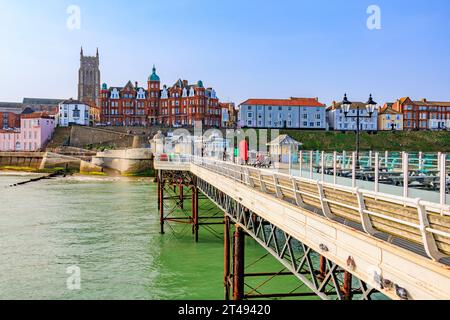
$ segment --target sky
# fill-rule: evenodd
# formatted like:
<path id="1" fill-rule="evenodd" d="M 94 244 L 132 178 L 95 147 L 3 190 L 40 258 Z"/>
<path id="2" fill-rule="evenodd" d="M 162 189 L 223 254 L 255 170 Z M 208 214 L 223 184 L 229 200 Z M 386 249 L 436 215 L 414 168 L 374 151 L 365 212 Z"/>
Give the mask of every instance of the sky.
<path id="1" fill-rule="evenodd" d="M 98 46 L 100 54 L 101 82 L 113 86 L 124 86 L 128 80 L 145 85 L 154 63 L 163 84 L 172 85 L 179 77 L 192 83 L 202 80 L 207 87 L 214 87 L 221 101 L 232 101 L 238 104 L 249 98 L 317 97 L 324 103 L 341 100 L 346 92 L 352 101 L 366 101 L 370 93 L 380 105 L 408 95 L 414 99 L 426 98 L 430 100 L 450 101 L 450 1 L 446 0 L 246 0 L 146 0 L 123 1 L 87 0 L 0 0 L 0 101 L 21 101 L 23 97 L 62 98 L 77 97 L 77 88 L 80 47 L 83 46 L 85 54 L 94 55 Z M 369 29 L 367 23 L 373 14 L 366 11 L 371 4 L 380 8 L 380 29 Z M 67 27 L 74 16 L 67 11 L 72 4 L 80 9 L 80 28 Z"/>

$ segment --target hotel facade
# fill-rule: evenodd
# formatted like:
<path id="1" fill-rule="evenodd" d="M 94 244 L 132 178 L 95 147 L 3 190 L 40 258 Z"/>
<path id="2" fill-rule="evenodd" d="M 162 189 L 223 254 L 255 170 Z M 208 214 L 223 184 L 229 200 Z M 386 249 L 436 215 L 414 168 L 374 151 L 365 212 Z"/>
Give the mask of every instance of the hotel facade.
<path id="1" fill-rule="evenodd" d="M 151 126 L 149 125 L 178 126 L 193 126 L 195 121 L 200 121 L 206 126 L 220 127 L 221 121 L 221 110 L 215 90 L 211 88 L 205 88 L 202 81 L 199 81 L 195 84 L 190 84 L 185 80 L 179 80 L 171 87 L 163 86 L 161 89 L 161 82 L 159 77 L 156 73 L 155 66 L 151 75 L 148 77 L 147 88 L 138 86 L 138 83 L 132 84 L 130 80 L 124 87 L 109 87 L 104 83 L 100 92 L 100 123 L 116 126 L 129 125 Z"/>

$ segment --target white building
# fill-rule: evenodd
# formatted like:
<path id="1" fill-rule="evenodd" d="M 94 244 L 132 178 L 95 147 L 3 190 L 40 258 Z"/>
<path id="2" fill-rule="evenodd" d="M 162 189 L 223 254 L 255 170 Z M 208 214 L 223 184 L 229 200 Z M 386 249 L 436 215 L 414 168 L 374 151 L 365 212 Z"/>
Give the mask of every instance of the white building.
<path id="1" fill-rule="evenodd" d="M 319 98 L 293 98 L 289 99 L 250 99 L 239 105 L 239 126 L 243 128 L 275 128 L 298 129 L 323 130 L 327 129 L 326 112 L 326 106 L 317 100 Z"/>
<path id="2" fill-rule="evenodd" d="M 342 103 L 333 102 L 333 105 L 327 109 L 327 113 L 328 123 L 330 130 L 341 131 L 355 131 L 357 128 L 357 108 L 360 109 L 359 113 L 361 117 L 360 120 L 360 131 L 378 131 L 378 109 L 375 107 L 375 111 L 370 118 L 368 118 L 369 114 L 366 108 L 366 104 L 362 102 L 352 102 L 350 110 L 347 118 L 342 107 Z"/>
<path id="3" fill-rule="evenodd" d="M 75 125 L 88 126 L 89 124 L 90 115 L 89 111 L 90 107 L 88 105 L 76 100 L 71 99 L 64 101 L 59 104 L 59 111 L 58 124 L 62 127 L 66 127 L 71 125 Z"/>

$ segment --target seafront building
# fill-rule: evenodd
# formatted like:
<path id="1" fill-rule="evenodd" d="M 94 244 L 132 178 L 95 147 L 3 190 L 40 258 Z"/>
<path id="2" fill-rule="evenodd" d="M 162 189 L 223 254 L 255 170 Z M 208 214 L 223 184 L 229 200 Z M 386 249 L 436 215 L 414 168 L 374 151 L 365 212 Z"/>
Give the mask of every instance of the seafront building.
<path id="1" fill-rule="evenodd" d="M 100 123 L 117 126 L 127 125 L 138 125 L 143 126 L 158 125 L 179 127 L 184 126 L 192 126 L 197 121 L 201 121 L 204 126 L 220 127 L 221 123 L 221 108 L 215 90 L 211 88 L 205 88 L 202 81 L 189 85 L 188 81 L 179 79 L 175 84 L 169 87 L 165 85 L 161 88 L 161 82 L 154 66 L 147 83 L 147 88 L 140 87 L 137 82 L 133 84 L 130 80 L 124 87 L 109 87 L 103 83 L 100 95 Z"/>
<path id="2" fill-rule="evenodd" d="M 89 105 L 83 103 L 77 100 L 70 99 L 64 101 L 59 104 L 59 108 L 58 121 L 59 126 L 64 127 L 75 125 L 88 126 L 90 122 L 90 109 Z"/>
<path id="3" fill-rule="evenodd" d="M 394 110 L 403 114 L 403 119 L 404 123 L 403 130 L 448 130 L 450 127 L 450 102 L 446 102 L 428 101 L 426 98 L 419 101 L 413 101 L 408 96 L 397 100 L 392 107 Z"/>
<path id="4" fill-rule="evenodd" d="M 383 131 L 403 131 L 403 114 L 397 111 L 392 108 L 393 103 L 387 103 L 379 109 L 378 116 L 378 130 Z"/>
<path id="5" fill-rule="evenodd" d="M 327 129 L 326 112 L 326 107 L 324 103 L 319 102 L 318 98 L 292 98 L 288 99 L 249 99 L 239 105 L 239 126 L 243 128 L 275 128 L 296 129 L 323 130 Z"/>
<path id="6" fill-rule="evenodd" d="M 7 152 L 20 150 L 20 130 L 16 129 L 0 129 L 0 151 L 4 151 Z"/>
<path id="7" fill-rule="evenodd" d="M 378 131 L 378 112 L 377 108 L 370 118 L 369 114 L 366 108 L 366 103 L 360 102 L 352 102 L 347 118 L 342 106 L 342 102 L 333 102 L 331 106 L 327 110 L 327 115 L 328 123 L 330 130 L 341 131 L 353 131 L 357 130 L 357 121 L 356 117 L 358 107 L 361 118 L 360 119 L 360 131 Z"/>
<path id="8" fill-rule="evenodd" d="M 221 117 L 222 115 L 221 126 L 223 128 L 236 128 L 237 124 L 237 111 L 235 107 L 235 104 L 231 102 L 226 102 L 228 103 L 219 103 L 221 107 Z"/>
<path id="9" fill-rule="evenodd" d="M 20 114 L 13 112 L 4 112 L 0 111 L 0 128 L 5 129 L 16 128 L 20 127 Z"/>
<path id="10" fill-rule="evenodd" d="M 20 129 L 14 129 L 0 130 L 0 151 L 38 151 L 45 147 L 46 143 L 50 140 L 54 132 L 56 123 L 54 118 L 45 112 L 36 112 L 34 113 L 21 115 L 20 124 Z"/>

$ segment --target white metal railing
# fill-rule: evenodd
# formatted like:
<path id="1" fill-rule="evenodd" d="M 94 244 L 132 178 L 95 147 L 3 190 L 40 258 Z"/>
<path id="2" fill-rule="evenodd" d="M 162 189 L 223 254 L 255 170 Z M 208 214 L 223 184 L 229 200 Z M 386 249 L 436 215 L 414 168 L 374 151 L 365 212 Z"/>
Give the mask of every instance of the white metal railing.
<path id="1" fill-rule="evenodd" d="M 318 200 L 321 209 L 325 217 L 332 220 L 336 217 L 330 209 L 330 204 L 334 204 L 359 213 L 359 220 L 365 232 L 372 236 L 377 232 L 372 224 L 373 216 L 387 222 L 393 222 L 403 226 L 416 229 L 421 236 L 421 241 L 428 256 L 432 259 L 437 261 L 448 256 L 448 252 L 442 252 L 438 247 L 435 236 L 443 237 L 448 242 L 450 238 L 450 231 L 448 225 L 450 218 L 450 206 L 443 204 L 434 203 L 412 198 L 396 196 L 373 191 L 327 183 L 323 181 L 300 177 L 296 177 L 264 169 L 259 169 L 211 159 L 191 157 L 190 161 L 195 165 L 211 171 L 253 188 L 258 184 L 261 192 L 268 193 L 268 189 L 275 190 L 274 195 L 282 200 L 287 191 L 294 195 L 294 199 L 298 206 L 304 206 L 303 196 Z M 375 210 L 367 210 L 366 205 L 366 199 L 385 202 L 402 207 L 416 209 L 417 215 L 413 222 L 409 221 L 402 216 L 390 216 Z M 339 191 L 355 196 L 357 200 L 357 206 L 343 200 L 335 200 L 327 198 L 324 189 Z M 449 219 L 437 228 L 430 225 L 430 215 L 437 215 L 444 219 Z M 306 183 L 315 187 L 318 192 L 313 192 L 299 188 L 299 183 Z M 284 184 L 280 183 L 280 179 L 284 180 Z M 391 213 L 395 215 L 396 211 Z"/>
<path id="2" fill-rule="evenodd" d="M 289 162 L 289 173 L 294 169 L 299 169 L 300 178 L 305 175 L 311 179 L 313 179 L 315 173 L 321 174 L 321 180 L 324 181 L 326 175 L 333 175 L 333 184 L 336 184 L 338 177 L 346 177 L 351 179 L 351 185 L 355 188 L 358 180 L 374 181 L 374 191 L 378 192 L 380 189 L 380 184 L 391 184 L 403 187 L 402 193 L 403 197 L 410 198 L 411 190 L 420 187 L 439 191 L 439 203 L 444 206 L 447 202 L 447 195 L 450 191 L 450 158 L 444 153 L 428 154 L 421 152 L 417 153 L 397 152 L 361 152 L 358 164 L 356 152 L 335 152 L 329 153 L 317 151 L 300 151 L 296 160 L 297 163 Z"/>

